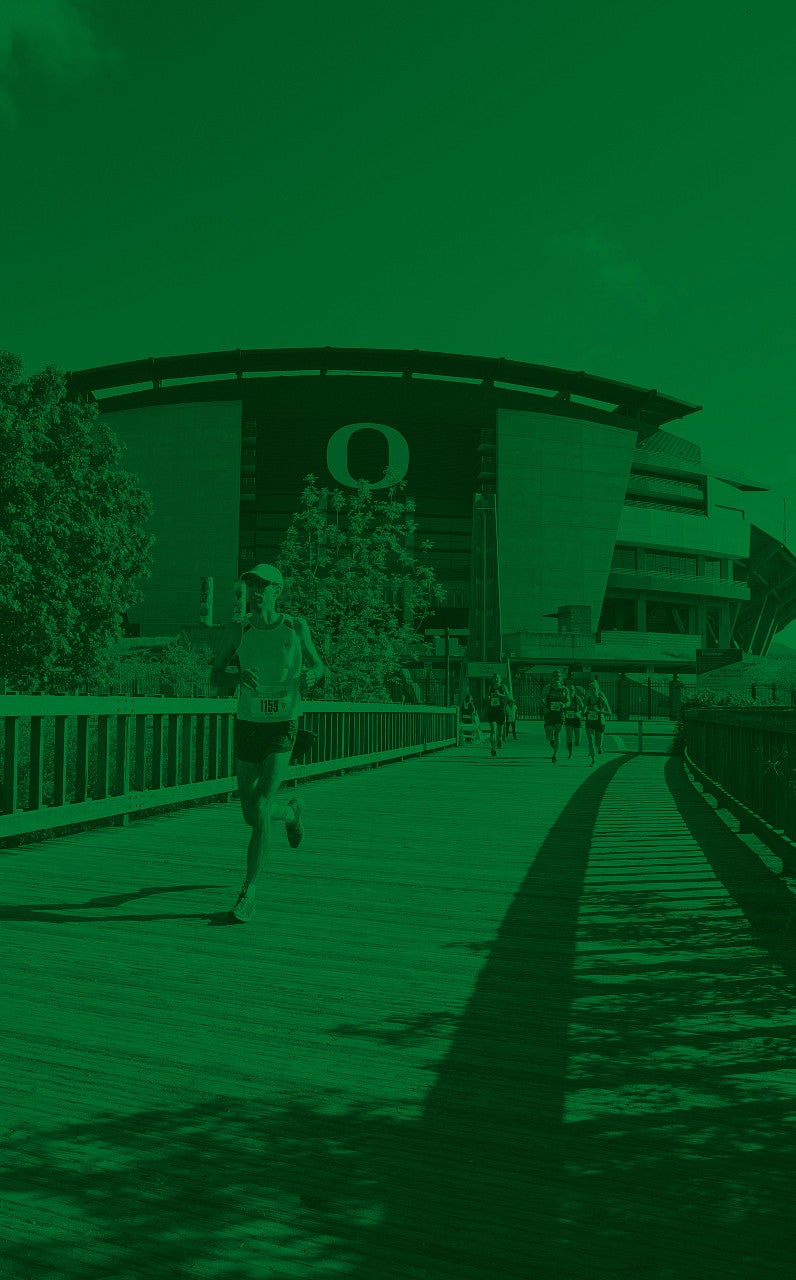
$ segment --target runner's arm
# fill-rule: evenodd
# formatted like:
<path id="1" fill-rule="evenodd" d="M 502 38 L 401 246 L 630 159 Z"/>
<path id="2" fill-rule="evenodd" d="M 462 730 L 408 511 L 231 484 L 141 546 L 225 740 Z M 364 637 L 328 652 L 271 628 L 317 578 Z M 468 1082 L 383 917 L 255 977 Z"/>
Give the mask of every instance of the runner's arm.
<path id="1" fill-rule="evenodd" d="M 294 620 L 296 632 L 300 640 L 303 656 L 311 665 L 306 669 L 307 685 L 310 689 L 325 673 L 325 668 L 312 639 L 308 624 L 305 618 L 297 615 Z"/>
<path id="2" fill-rule="evenodd" d="M 231 665 L 236 658 L 241 638 L 241 624 L 233 622 L 228 624 L 222 636 L 216 658 L 211 671 L 210 680 L 211 687 L 215 688 L 222 696 L 231 696 L 235 691 L 240 683 L 242 674 L 240 669 L 233 673 L 226 670 L 227 666 Z"/>

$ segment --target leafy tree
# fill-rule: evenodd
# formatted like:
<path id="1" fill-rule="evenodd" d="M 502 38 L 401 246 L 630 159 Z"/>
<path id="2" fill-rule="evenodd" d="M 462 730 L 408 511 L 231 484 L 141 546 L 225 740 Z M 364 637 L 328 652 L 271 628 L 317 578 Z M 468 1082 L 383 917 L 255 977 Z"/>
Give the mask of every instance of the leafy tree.
<path id="1" fill-rule="evenodd" d="M 142 598 L 138 582 L 149 575 L 151 538 L 143 527 L 151 512 L 151 501 L 134 476 L 117 468 L 122 445 L 99 419 L 97 406 L 68 399 L 64 376 L 52 368 L 24 378 L 19 358 L 0 352 L 0 675 L 17 691 L 57 692 L 106 679 L 124 613 Z"/>
<path id="2" fill-rule="evenodd" d="M 173 692 L 177 696 L 191 696 L 194 688 L 209 686 L 209 677 L 214 655 L 213 649 L 207 645 L 197 645 L 181 634 L 155 654 L 143 654 L 132 652 L 118 654 L 108 676 L 108 682 L 124 693 L 131 691 L 134 684 L 138 685 L 140 692 L 157 694 Z"/>
<path id="3" fill-rule="evenodd" d="M 299 509 L 294 516 L 280 548 L 279 565 L 285 578 L 284 608 L 306 616 L 327 670 L 322 696 L 360 701 L 384 701 L 390 699 L 390 686 L 407 660 L 423 650 L 419 629 L 445 595 L 427 558 L 432 543 L 422 542 L 419 559 L 414 550 L 415 503 L 404 495 L 404 484 L 393 486 L 381 498 L 363 481 L 354 490 L 320 488 L 314 475 L 306 476 Z"/>

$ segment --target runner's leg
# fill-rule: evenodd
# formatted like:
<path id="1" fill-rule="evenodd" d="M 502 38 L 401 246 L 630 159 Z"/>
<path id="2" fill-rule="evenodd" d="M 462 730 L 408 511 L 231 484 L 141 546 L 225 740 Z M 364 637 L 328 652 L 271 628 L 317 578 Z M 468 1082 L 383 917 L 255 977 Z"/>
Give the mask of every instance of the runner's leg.
<path id="1" fill-rule="evenodd" d="M 269 754 L 261 764 L 255 765 L 239 762 L 247 773 L 247 782 L 250 786 L 249 799 L 249 809 L 252 819 L 252 833 L 247 852 L 247 879 L 251 885 L 256 882 L 270 844 L 270 827 L 272 820 L 286 822 L 292 819 L 292 808 L 276 798 L 279 788 L 287 775 L 290 759 L 290 750 Z"/>

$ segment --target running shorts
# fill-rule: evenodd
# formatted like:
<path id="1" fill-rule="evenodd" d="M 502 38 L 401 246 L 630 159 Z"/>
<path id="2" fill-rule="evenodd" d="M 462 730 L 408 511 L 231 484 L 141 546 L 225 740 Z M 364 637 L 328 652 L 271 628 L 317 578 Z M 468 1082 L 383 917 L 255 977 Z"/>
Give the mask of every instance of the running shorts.
<path id="1" fill-rule="evenodd" d="M 504 708 L 489 707 L 487 710 L 487 717 L 488 721 L 498 724 L 505 724 L 506 720 Z"/>
<path id="2" fill-rule="evenodd" d="M 592 732 L 599 733 L 603 732 L 605 727 L 604 719 L 601 714 L 593 715 L 586 713 L 585 727 Z"/>
<path id="3" fill-rule="evenodd" d="M 234 723 L 234 757 L 246 763 L 259 764 L 270 754 L 291 753 L 296 740 L 298 720 L 270 723 L 258 723 L 242 720 L 236 717 Z"/>
<path id="4" fill-rule="evenodd" d="M 565 724 L 570 727 L 575 728 L 580 728 L 582 722 L 580 716 L 565 716 Z"/>
<path id="5" fill-rule="evenodd" d="M 559 710 L 547 710 L 544 714 L 544 723 L 545 727 L 560 726 L 563 722 L 563 712 Z"/>

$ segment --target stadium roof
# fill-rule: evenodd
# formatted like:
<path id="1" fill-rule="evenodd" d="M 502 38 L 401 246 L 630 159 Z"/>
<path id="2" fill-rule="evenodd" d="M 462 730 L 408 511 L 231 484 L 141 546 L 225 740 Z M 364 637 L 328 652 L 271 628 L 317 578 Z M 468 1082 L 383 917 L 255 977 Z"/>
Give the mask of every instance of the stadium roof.
<path id="1" fill-rule="evenodd" d="M 620 416 L 635 419 L 655 427 L 698 411 L 701 407 L 665 395 L 654 389 L 641 388 L 588 373 L 506 359 L 410 350 L 341 348 L 336 347 L 241 350 L 150 358 L 72 372 L 68 378 L 72 391 L 92 393 L 111 388 L 127 389 L 148 385 L 157 389 L 170 380 L 222 376 L 238 379 L 259 374 L 290 373 L 323 374 L 329 371 L 350 373 L 421 375 L 528 391 L 554 392 L 562 399 L 583 399 Z"/>

